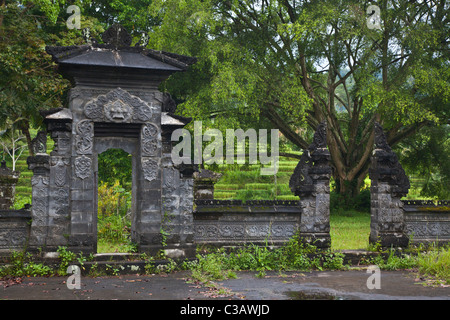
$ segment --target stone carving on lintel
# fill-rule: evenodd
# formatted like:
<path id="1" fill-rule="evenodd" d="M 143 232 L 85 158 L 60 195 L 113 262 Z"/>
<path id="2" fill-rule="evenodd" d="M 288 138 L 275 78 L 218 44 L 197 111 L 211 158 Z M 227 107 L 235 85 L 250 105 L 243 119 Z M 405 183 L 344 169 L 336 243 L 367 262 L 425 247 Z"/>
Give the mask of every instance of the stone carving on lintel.
<path id="1" fill-rule="evenodd" d="M 84 109 L 84 113 L 87 118 L 91 119 L 95 122 L 103 122 L 126 123 L 136 122 L 143 123 L 152 119 L 153 115 L 153 105 L 151 102 L 150 104 L 122 89 L 119 87 L 114 89 L 103 95 L 100 95 L 86 103 Z"/>

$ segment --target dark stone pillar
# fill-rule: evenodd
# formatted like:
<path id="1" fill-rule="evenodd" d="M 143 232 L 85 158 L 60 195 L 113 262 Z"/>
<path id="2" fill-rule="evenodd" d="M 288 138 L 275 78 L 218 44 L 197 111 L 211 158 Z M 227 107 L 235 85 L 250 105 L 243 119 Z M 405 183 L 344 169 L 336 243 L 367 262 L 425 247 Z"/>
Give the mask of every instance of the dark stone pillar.
<path id="1" fill-rule="evenodd" d="M 221 175 L 216 173 L 212 171 L 203 169 L 199 172 L 194 172 L 194 198 L 197 200 L 210 200 L 214 199 L 214 184 L 220 179 Z"/>
<path id="2" fill-rule="evenodd" d="M 331 175 L 331 167 L 329 166 L 330 154 L 327 148 L 326 139 L 326 123 L 324 122 L 319 125 L 314 136 L 313 143 L 304 152 L 290 180 L 290 187 L 293 193 L 300 197 L 301 216 L 300 233 L 302 240 L 312 244 L 320 248 L 329 248 L 331 244 L 329 219 L 330 215 L 330 195 L 329 182 Z"/>
<path id="3" fill-rule="evenodd" d="M 71 112 L 67 109 L 63 109 L 62 111 L 49 116 L 44 120 L 47 124 L 47 130 L 51 133 L 51 137 L 55 142 L 53 151 L 50 154 L 50 168 L 49 179 L 50 183 L 49 190 L 49 226 L 47 244 L 47 249 L 57 250 L 58 246 L 67 246 L 70 232 L 70 215 L 69 208 L 70 202 L 71 168 Z"/>
<path id="4" fill-rule="evenodd" d="M 35 250 L 45 248 L 47 243 L 49 220 L 49 186 L 50 164 L 50 156 L 45 153 L 46 147 L 46 132 L 39 132 L 37 136 L 33 141 L 33 148 L 35 152 L 35 156 L 29 157 L 27 160 L 28 168 L 33 171 L 33 176 L 31 180 L 32 188 L 32 209 L 31 207 L 32 220 L 29 244 L 30 249 Z"/>
<path id="5" fill-rule="evenodd" d="M 409 181 L 397 157 L 388 144 L 382 128 L 379 123 L 375 123 L 375 147 L 373 152 L 369 174 L 371 181 L 371 230 L 369 239 L 370 243 L 374 243 L 379 242 L 382 247 L 407 247 L 409 240 L 405 232 L 405 225 L 403 213 L 403 204 L 400 199 L 407 194 L 410 187 Z"/>

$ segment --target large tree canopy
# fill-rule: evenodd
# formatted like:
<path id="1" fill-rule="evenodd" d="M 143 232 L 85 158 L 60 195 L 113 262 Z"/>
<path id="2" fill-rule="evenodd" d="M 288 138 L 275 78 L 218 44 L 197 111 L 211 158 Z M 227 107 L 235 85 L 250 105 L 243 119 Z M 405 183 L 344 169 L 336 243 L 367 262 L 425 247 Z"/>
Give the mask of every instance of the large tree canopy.
<path id="1" fill-rule="evenodd" d="M 31 142 L 28 130 L 31 121 L 37 122 L 39 117 L 38 108 L 60 107 L 63 92 L 67 85 L 53 70 L 52 62 L 44 50 L 46 42 L 51 38 L 42 29 L 41 24 L 42 18 L 34 12 L 32 6 L 23 6 L 16 2 L 2 0 L 0 4 L 0 128 L 8 126 L 7 119 L 13 122 L 26 133 L 29 142 Z M 48 18 L 43 15 L 47 21 Z"/>
<path id="2" fill-rule="evenodd" d="M 356 194 L 367 174 L 373 143 L 373 121 L 378 120 L 387 131 L 388 142 L 393 145 L 417 132 L 426 125 L 448 124 L 450 88 L 449 83 L 449 38 L 448 4 L 444 1 L 379 1 L 380 15 L 380 29 L 368 27 L 366 9 L 372 3 L 364 1 L 231 0 L 227 1 L 205 0 L 167 0 L 152 2 L 152 13 L 163 21 L 152 35 L 152 45 L 157 48 L 197 56 L 199 60 L 192 73 L 173 78 L 167 87 L 185 100 L 182 106 L 187 114 L 205 118 L 213 114 L 223 116 L 224 121 L 244 119 L 242 114 L 265 117 L 291 142 L 301 148 L 306 148 L 309 143 L 304 128 L 315 129 L 320 122 L 326 120 L 328 125 L 328 147 L 331 153 L 335 179 L 341 192 Z"/>

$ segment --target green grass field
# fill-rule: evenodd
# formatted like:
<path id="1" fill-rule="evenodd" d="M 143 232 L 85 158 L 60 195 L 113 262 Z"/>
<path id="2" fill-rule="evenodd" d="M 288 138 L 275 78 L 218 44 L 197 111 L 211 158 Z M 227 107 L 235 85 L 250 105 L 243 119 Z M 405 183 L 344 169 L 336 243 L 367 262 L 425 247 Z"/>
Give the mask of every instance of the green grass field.
<path id="1" fill-rule="evenodd" d="M 367 249 L 369 244 L 370 224 L 370 214 L 366 212 L 361 212 L 353 210 L 332 212 L 330 216 L 330 228 L 331 244 L 332 250 Z"/>

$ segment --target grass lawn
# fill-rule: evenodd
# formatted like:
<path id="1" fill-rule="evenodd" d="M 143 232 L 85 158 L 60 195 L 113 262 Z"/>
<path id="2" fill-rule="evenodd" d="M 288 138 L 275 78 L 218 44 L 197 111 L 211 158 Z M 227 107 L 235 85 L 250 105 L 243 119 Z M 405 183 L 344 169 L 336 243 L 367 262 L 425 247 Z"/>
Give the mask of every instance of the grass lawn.
<path id="1" fill-rule="evenodd" d="M 131 244 L 125 243 L 102 241 L 102 240 L 98 242 L 97 247 L 97 253 L 127 253 L 134 252 L 133 247 Z"/>
<path id="2" fill-rule="evenodd" d="M 345 211 L 341 210 L 339 211 L 331 212 L 330 219 L 330 226 L 331 244 L 332 250 L 355 249 L 367 249 L 369 244 L 370 224 L 370 213 L 366 212 L 361 212 L 353 210 L 349 210 Z"/>

